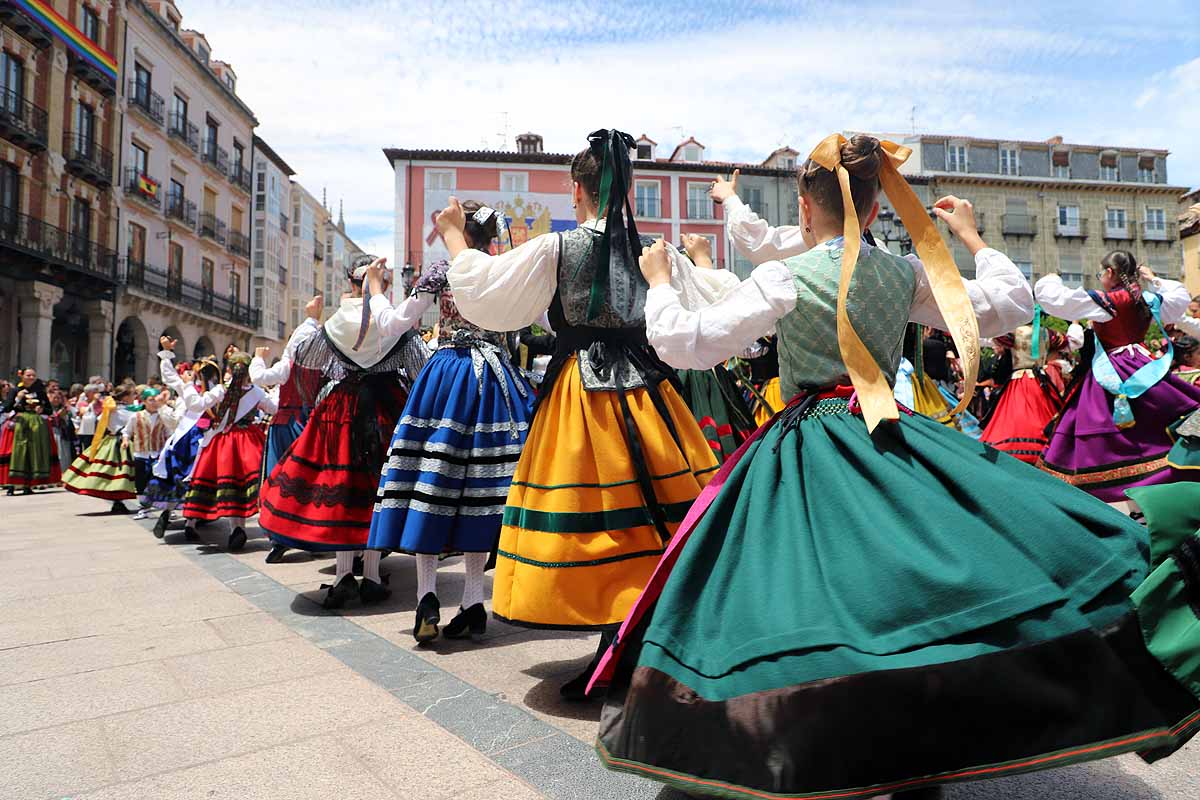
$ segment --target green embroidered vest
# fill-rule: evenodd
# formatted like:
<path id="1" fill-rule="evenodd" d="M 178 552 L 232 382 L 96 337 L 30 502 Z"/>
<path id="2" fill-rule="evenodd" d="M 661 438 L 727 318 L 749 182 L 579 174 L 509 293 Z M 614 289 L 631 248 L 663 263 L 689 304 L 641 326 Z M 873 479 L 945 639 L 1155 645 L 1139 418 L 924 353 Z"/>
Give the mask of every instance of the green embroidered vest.
<path id="1" fill-rule="evenodd" d="M 781 387 L 785 400 L 803 388 L 848 383 L 837 340 L 836 308 L 842 253 L 842 247 L 825 245 L 786 260 L 796 285 L 797 301 L 795 309 L 777 322 Z M 847 311 L 855 330 L 890 382 L 894 381 L 915 289 L 913 266 L 906 260 L 881 249 L 863 244 L 848 294 Z"/>

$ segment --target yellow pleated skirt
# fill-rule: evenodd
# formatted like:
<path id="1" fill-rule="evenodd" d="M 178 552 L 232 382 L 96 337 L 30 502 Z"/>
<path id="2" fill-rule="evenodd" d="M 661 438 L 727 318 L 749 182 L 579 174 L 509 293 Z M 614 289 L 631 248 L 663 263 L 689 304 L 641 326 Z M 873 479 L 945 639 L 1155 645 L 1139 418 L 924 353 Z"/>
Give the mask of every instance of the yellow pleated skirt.
<path id="1" fill-rule="evenodd" d="M 621 623 L 653 571 L 665 546 L 643 498 L 627 443 L 619 393 L 585 391 L 574 358 L 565 367 L 537 412 L 510 488 L 500 538 L 493 593 L 493 612 L 498 618 L 532 628 L 597 629 Z M 694 500 L 719 466 L 687 405 L 667 381 L 659 387 L 682 446 L 678 447 L 644 387 L 626 392 L 630 414 L 668 531 L 673 534 Z"/>
<path id="2" fill-rule="evenodd" d="M 760 426 L 770 420 L 773 415 L 783 409 L 785 404 L 782 396 L 780 378 L 775 376 L 762 385 L 760 392 L 769 405 L 769 409 L 756 400 L 755 405 L 755 421 Z"/>

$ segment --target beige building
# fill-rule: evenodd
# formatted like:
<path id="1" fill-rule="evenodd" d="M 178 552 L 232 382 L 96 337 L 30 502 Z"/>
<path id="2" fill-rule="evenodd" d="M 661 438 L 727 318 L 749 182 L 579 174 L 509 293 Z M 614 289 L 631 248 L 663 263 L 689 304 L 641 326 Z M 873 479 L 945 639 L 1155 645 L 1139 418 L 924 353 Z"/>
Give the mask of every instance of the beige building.
<path id="1" fill-rule="evenodd" d="M 332 219 L 326 220 L 324 234 L 324 248 L 325 252 L 323 280 L 322 284 L 327 309 L 336 309 L 342 295 L 350 290 L 349 281 L 346 275 L 346 270 L 355 257 L 363 252 L 346 233 L 343 211 L 339 204 L 338 220 L 335 224 Z"/>
<path id="2" fill-rule="evenodd" d="M 330 298 L 325 291 L 325 247 L 323 241 L 326 226 L 329 221 L 329 214 L 324 205 L 299 183 L 293 180 L 290 185 L 290 201 L 291 217 L 289 288 L 287 322 L 288 331 L 294 330 L 304 318 L 306 303 L 318 293 L 326 294 L 326 315 L 337 308 L 337 299 L 330 303 Z"/>
<path id="3" fill-rule="evenodd" d="M 911 181 L 925 180 L 927 203 L 948 193 L 969 199 L 974 204 L 985 241 L 1007 253 L 1032 280 L 1056 271 L 1070 284 L 1092 287 L 1103 254 L 1114 249 L 1128 249 L 1160 275 L 1180 279 L 1183 265 L 1177 220 L 1178 198 L 1187 189 L 1168 184 L 1167 151 L 1065 143 L 1060 136 L 1041 142 L 926 135 L 888 137 L 914 149 L 902 171 Z M 974 264 L 965 248 L 955 242 L 952 249 L 962 272 L 973 276 Z"/>
<path id="4" fill-rule="evenodd" d="M 1200 295 L 1200 188 L 1183 197 L 1182 204 L 1185 209 L 1178 220 L 1181 246 L 1183 251 L 1184 282 L 1193 296 Z"/>
<path id="5" fill-rule="evenodd" d="M 182 15 L 171 0 L 124 0 L 127 20 L 121 100 L 126 116 L 121 146 L 120 201 L 123 214 L 119 243 L 124 260 L 117 300 L 114 374 L 143 380 L 157 369 L 157 340 L 162 333 L 179 339 L 178 352 L 192 358 L 222 352 L 229 342 L 245 348 L 259 328 L 260 311 L 251 304 L 250 290 L 252 187 L 252 136 L 258 120 L 237 94 L 237 76 L 230 64 L 212 59 L 210 44 L 202 33 L 182 27 Z"/>
<path id="6" fill-rule="evenodd" d="M 120 124 L 117 96 L 119 70 L 120 6 L 107 0 L 27 0 L 22 4 L 0 2 L 0 374 L 9 374 L 18 366 L 33 366 L 42 376 L 67 381 L 110 372 L 114 290 L 117 277 L 117 211 L 112 188 L 115 177 L 114 152 Z"/>
<path id="7" fill-rule="evenodd" d="M 291 235 L 290 213 L 292 168 L 264 141 L 256 136 L 254 140 L 254 177 L 255 181 L 252 280 L 252 303 L 261 313 L 254 345 L 271 347 L 274 353 L 280 354 L 290 334 L 288 311 L 291 307 L 290 273 Z"/>

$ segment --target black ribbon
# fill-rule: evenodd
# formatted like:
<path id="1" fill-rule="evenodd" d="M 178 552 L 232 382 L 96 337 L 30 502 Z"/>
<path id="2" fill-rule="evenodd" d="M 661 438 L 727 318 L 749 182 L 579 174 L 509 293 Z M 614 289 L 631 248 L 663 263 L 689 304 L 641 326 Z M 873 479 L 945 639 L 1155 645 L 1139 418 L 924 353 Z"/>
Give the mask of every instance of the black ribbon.
<path id="1" fill-rule="evenodd" d="M 590 291 L 587 315 L 588 321 L 597 318 L 610 294 L 611 276 L 614 271 L 624 271 L 638 281 L 643 281 L 637 261 L 640 250 L 640 241 L 629 193 L 632 182 L 632 164 L 628 153 L 636 146 L 633 137 L 614 128 L 595 131 L 587 137 L 591 151 L 602 166 L 598 214 L 604 214 L 606 225 L 601 237 L 600 250 Z"/>

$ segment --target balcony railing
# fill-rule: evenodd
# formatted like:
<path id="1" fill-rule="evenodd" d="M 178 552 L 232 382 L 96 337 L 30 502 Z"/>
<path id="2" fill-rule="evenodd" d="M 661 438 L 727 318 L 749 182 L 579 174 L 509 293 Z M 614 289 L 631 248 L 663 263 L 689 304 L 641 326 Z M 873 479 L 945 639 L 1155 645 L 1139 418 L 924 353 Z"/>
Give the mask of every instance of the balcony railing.
<path id="1" fill-rule="evenodd" d="M 0 135 L 17 145 L 29 150 L 38 151 L 46 149 L 48 145 L 48 115 L 45 110 L 25 100 L 19 94 L 4 88 L 0 93 Z"/>
<path id="2" fill-rule="evenodd" d="M 313 256 L 315 260 L 324 260 L 325 253 L 325 249 L 321 242 L 314 238 L 313 242 L 314 256 Z"/>
<path id="3" fill-rule="evenodd" d="M 1178 238 L 1177 229 L 1177 224 L 1173 222 L 1167 222 L 1160 225 L 1156 223 L 1149 223 L 1143 222 L 1141 225 L 1141 237 L 1143 241 L 1164 241 L 1169 242 L 1174 241 Z"/>
<path id="4" fill-rule="evenodd" d="M 219 146 L 212 140 L 205 140 L 202 152 L 202 160 L 204 163 L 223 175 L 228 173 L 229 169 L 228 160 L 228 152 Z"/>
<path id="5" fill-rule="evenodd" d="M 244 258 L 249 258 L 251 253 L 250 240 L 248 236 L 238 231 L 230 231 L 228 235 L 228 242 L 227 246 L 229 251 Z"/>
<path id="6" fill-rule="evenodd" d="M 117 84 L 112 75 L 98 68 L 89 60 L 79 56 L 72 52 L 69 56 L 69 68 L 71 73 L 105 96 L 111 98 L 116 94 Z"/>
<path id="7" fill-rule="evenodd" d="M 52 35 L 42 23 L 35 19 L 23 9 L 14 3 L 0 3 L 0 20 L 27 41 L 39 50 L 46 50 L 52 46 L 54 39 Z"/>
<path id="8" fill-rule="evenodd" d="M 116 281 L 117 263 L 116 253 L 92 241 L 6 207 L 0 207 L 0 244 L 18 251 L 24 254 L 112 281 Z"/>
<path id="9" fill-rule="evenodd" d="M 1037 219 L 1035 215 L 1016 213 L 1007 213 L 1002 215 L 1002 231 L 1003 235 L 1022 236 L 1035 236 L 1037 232 Z"/>
<path id="10" fill-rule="evenodd" d="M 198 232 L 201 237 L 209 238 L 221 244 L 226 244 L 226 224 L 212 213 L 204 212 L 199 215 L 199 227 Z"/>
<path id="11" fill-rule="evenodd" d="M 125 193 L 130 196 L 157 209 L 161 208 L 161 200 L 162 190 L 161 185 L 157 180 L 133 167 L 127 167 L 124 172 L 124 179 L 123 184 Z"/>
<path id="12" fill-rule="evenodd" d="M 149 265 L 129 259 L 121 281 L 128 286 L 191 310 L 200 310 L 237 325 L 250 328 L 258 328 L 261 313 L 235 298 L 219 294 L 198 284 L 185 280 Z"/>
<path id="13" fill-rule="evenodd" d="M 94 137 L 81 135 L 67 130 L 64 134 L 63 154 L 67 171 L 102 188 L 106 188 L 112 185 L 113 159 L 112 152 L 97 144 Z"/>
<path id="14" fill-rule="evenodd" d="M 197 208 L 195 203 L 180 196 L 169 196 L 166 212 L 167 218 L 185 226 L 194 231 L 197 223 Z"/>
<path id="15" fill-rule="evenodd" d="M 660 198 L 656 197 L 644 197 L 646 196 L 635 199 L 635 216 L 639 218 L 647 218 L 654 219 L 661 218 L 661 205 Z"/>
<path id="16" fill-rule="evenodd" d="M 1106 220 L 1104 224 L 1104 229 L 1103 238 L 1107 240 L 1121 241 L 1122 240 L 1132 240 L 1134 237 L 1134 232 L 1128 223 L 1123 223 L 1119 225 L 1112 224 Z"/>
<path id="17" fill-rule="evenodd" d="M 1088 220 L 1084 218 L 1065 223 L 1060 220 L 1056 221 L 1055 232 L 1056 238 L 1077 238 L 1082 239 L 1087 238 Z"/>
<path id="18" fill-rule="evenodd" d="M 177 112 L 172 112 L 169 117 L 168 126 L 168 133 L 170 137 L 177 140 L 194 152 L 199 152 L 199 130 L 197 126 L 189 122 L 185 116 Z"/>
<path id="19" fill-rule="evenodd" d="M 231 168 L 228 175 L 229 181 L 234 185 L 240 188 L 247 193 L 252 192 L 252 177 L 250 171 L 243 166 L 235 163 Z"/>
<path id="20" fill-rule="evenodd" d="M 146 84 L 141 84 L 135 79 L 129 79 L 128 84 L 128 103 L 130 107 L 139 111 L 157 125 L 162 126 L 165 120 L 165 101 L 161 96 L 154 92 Z"/>

